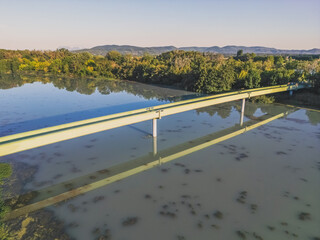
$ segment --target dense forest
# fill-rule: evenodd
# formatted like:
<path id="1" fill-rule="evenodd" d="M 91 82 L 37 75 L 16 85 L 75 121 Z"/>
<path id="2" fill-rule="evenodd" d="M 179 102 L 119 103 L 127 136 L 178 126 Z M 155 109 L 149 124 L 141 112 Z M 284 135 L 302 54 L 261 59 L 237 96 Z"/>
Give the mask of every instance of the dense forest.
<path id="1" fill-rule="evenodd" d="M 257 56 L 253 53 L 249 54 L 239 50 L 236 56 L 226 57 L 220 54 L 206 53 L 178 50 L 168 52 L 155 56 L 145 54 L 142 56 L 123 55 L 115 51 L 108 52 L 105 56 L 96 56 L 86 52 L 80 53 L 73 53 L 65 49 L 60 49 L 55 51 L 4 50 L 0 50 L 0 75 L 11 74 L 18 75 L 32 72 L 95 78 L 124 79 L 148 83 L 172 85 L 188 90 L 205 93 L 210 93 L 228 91 L 233 89 L 252 88 L 297 82 L 312 81 L 319 90 L 320 82 L 320 58 L 304 59 L 300 57 L 280 56 Z"/>

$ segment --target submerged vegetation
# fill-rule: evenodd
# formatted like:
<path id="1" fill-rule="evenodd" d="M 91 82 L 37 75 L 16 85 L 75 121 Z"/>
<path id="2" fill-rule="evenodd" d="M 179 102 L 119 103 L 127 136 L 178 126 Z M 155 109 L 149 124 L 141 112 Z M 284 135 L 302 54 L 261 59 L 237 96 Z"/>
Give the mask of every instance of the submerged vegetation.
<path id="1" fill-rule="evenodd" d="M 96 56 L 86 52 L 80 53 L 73 53 L 65 49 L 60 49 L 55 51 L 33 51 L 25 50 L 21 51 L 5 50 L 0 50 L 0 76 L 4 74 L 13 74 L 17 75 L 31 72 L 69 75 L 96 78 L 123 79 L 147 83 L 173 85 L 188 90 L 203 93 L 210 93 L 228 91 L 233 89 L 252 88 L 276 85 L 291 82 L 302 82 L 310 80 L 314 82 L 315 86 L 319 89 L 320 83 L 320 63 L 319 58 L 306 60 L 287 56 L 257 56 L 254 54 L 245 54 L 241 51 L 234 57 L 225 57 L 221 54 L 205 53 L 190 51 L 177 50 L 168 52 L 155 56 L 147 54 L 140 57 L 127 54 L 123 55 L 115 51 L 108 52 L 106 56 Z"/>
<path id="2" fill-rule="evenodd" d="M 3 185 L 3 180 L 6 178 L 10 177 L 12 173 L 12 169 L 10 164 L 4 163 L 0 163 L 0 222 L 8 210 L 8 207 L 5 206 L 3 201 L 2 198 L 2 190 L 1 186 Z M 1 222 L 0 224 L 1 226 Z"/>
<path id="3" fill-rule="evenodd" d="M 10 164 L 4 163 L 0 163 L 0 239 L 5 240 L 13 239 L 10 234 L 8 229 L 2 222 L 2 220 L 5 215 L 9 210 L 9 207 L 5 205 L 3 200 L 2 197 L 2 190 L 3 180 L 6 178 L 10 177 L 12 174 L 12 169 Z"/>

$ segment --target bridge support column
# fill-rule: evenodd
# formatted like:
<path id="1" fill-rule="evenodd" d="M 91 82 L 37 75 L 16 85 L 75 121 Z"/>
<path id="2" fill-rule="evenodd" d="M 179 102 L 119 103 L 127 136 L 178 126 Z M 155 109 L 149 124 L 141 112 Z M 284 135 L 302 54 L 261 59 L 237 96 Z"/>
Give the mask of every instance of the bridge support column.
<path id="1" fill-rule="evenodd" d="M 155 156 L 157 153 L 157 139 L 155 136 L 153 139 L 153 155 Z"/>
<path id="2" fill-rule="evenodd" d="M 153 136 L 154 138 L 157 137 L 157 119 L 153 119 Z"/>
<path id="3" fill-rule="evenodd" d="M 244 115 L 245 105 L 245 101 L 247 100 L 243 99 L 242 100 L 242 105 L 240 119 L 240 124 L 242 127 L 243 123 Z"/>

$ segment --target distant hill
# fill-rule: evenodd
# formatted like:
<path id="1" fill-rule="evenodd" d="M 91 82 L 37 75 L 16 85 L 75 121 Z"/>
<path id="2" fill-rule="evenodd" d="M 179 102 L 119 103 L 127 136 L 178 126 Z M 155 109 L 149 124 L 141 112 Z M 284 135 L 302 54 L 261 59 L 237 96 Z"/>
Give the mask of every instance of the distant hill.
<path id="1" fill-rule="evenodd" d="M 243 50 L 243 53 L 254 53 L 260 55 L 266 54 L 279 55 L 281 54 L 286 55 L 316 55 L 320 54 L 320 49 L 316 48 L 308 50 L 284 50 L 273 48 L 264 47 L 258 46 L 249 47 L 243 46 L 228 46 L 220 47 L 216 46 L 208 47 L 195 47 L 197 46 L 189 47 L 182 47 L 178 48 L 173 46 L 153 47 L 141 47 L 126 45 L 104 45 L 102 46 L 98 46 L 88 49 L 83 49 L 72 51 L 75 52 L 87 52 L 91 53 L 95 55 L 101 55 L 105 56 L 108 52 L 114 50 L 119 52 L 123 54 L 131 54 L 137 56 L 143 55 L 145 53 L 149 53 L 153 55 L 157 55 L 166 52 L 174 50 L 196 51 L 203 52 L 207 52 L 218 53 L 228 55 L 235 55 L 238 50 Z"/>
<path id="2" fill-rule="evenodd" d="M 137 56 L 143 55 L 145 53 L 149 53 L 153 55 L 157 55 L 166 52 L 174 50 L 175 50 L 179 49 L 173 46 L 155 47 L 141 47 L 126 45 L 105 45 L 103 46 L 98 46 L 88 49 L 84 49 L 73 51 L 76 52 L 89 52 L 95 55 L 105 55 L 110 51 L 117 51 L 123 54 L 131 54 Z"/>

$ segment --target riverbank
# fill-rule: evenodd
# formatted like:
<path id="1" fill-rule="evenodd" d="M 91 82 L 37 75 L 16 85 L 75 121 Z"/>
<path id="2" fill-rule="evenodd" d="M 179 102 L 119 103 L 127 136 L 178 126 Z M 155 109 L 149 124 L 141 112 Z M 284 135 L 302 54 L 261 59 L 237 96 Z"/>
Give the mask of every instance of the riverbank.
<path id="1" fill-rule="evenodd" d="M 278 103 L 289 105 L 298 106 L 298 107 L 314 109 L 320 110 L 320 94 L 316 92 L 312 89 L 302 89 L 298 91 L 294 91 L 292 96 L 291 97 L 289 93 L 284 93 L 276 94 L 275 97 L 275 102 Z"/>
<path id="2" fill-rule="evenodd" d="M 65 233 L 65 228 L 64 223 L 55 216 L 53 212 L 47 209 L 42 209 L 39 211 L 35 212 L 7 221 L 3 221 L 3 217 L 7 214 L 10 214 L 10 209 L 18 208 L 27 204 L 33 198 L 33 194 L 22 195 L 23 189 L 28 182 L 33 181 L 34 176 L 39 169 L 35 166 L 20 162 L 16 162 L 12 163 L 0 163 L 0 192 L 2 196 L 0 196 L 0 240 L 47 239 L 71 240 L 72 238 Z"/>
<path id="3" fill-rule="evenodd" d="M 56 87 L 60 88 L 64 86 L 68 86 L 65 90 L 72 91 L 76 91 L 82 94 L 92 95 L 96 89 L 103 94 L 108 94 L 109 91 L 106 91 L 106 85 L 108 85 L 114 92 L 115 88 L 120 88 L 116 91 L 122 91 L 129 82 L 137 83 L 137 81 L 127 80 L 120 80 L 112 78 L 87 76 L 85 77 L 78 77 L 73 75 L 65 74 L 37 73 L 30 71 L 31 72 L 21 73 L 17 75 L 8 74 L 0 76 L 0 89 L 7 89 L 20 86 L 29 83 L 37 82 L 48 83 L 53 83 Z M 304 90 L 295 91 L 291 97 L 289 92 L 261 96 L 250 99 L 250 101 L 260 103 L 278 103 L 320 110 L 320 93 L 313 89 L 302 89 Z M 145 82 L 144 84 L 151 86 L 149 87 L 156 86 L 164 89 L 158 94 L 162 96 L 166 95 L 171 96 L 171 90 L 186 90 L 181 86 L 152 83 Z M 131 90 L 132 94 L 146 96 L 146 90 L 141 91 L 139 87 Z M 118 83 L 122 84 L 114 84 L 114 86 L 109 86 L 111 82 Z M 158 95 L 153 90 L 151 96 Z M 222 92 L 210 93 L 213 94 L 218 94 Z M 194 92 L 194 94 L 203 95 L 199 93 Z M 230 91 L 235 91 L 238 89 L 234 89 Z M 167 95 L 163 93 L 167 91 Z M 176 101 L 180 99 L 175 99 Z"/>
<path id="4" fill-rule="evenodd" d="M 289 82 L 305 82 L 310 80 L 319 81 L 320 67 L 320 59 L 304 60 L 299 60 L 291 58 L 284 58 L 281 56 L 271 56 L 258 57 L 253 54 L 246 54 L 235 57 L 225 57 L 221 55 L 209 53 L 203 53 L 195 51 L 172 51 L 161 54 L 157 56 L 146 55 L 142 57 L 136 57 L 128 55 L 123 55 L 118 52 L 114 51 L 109 52 L 105 57 L 92 55 L 88 53 L 74 53 L 64 49 L 60 49 L 56 51 L 24 51 L 0 50 L 0 74 L 22 74 L 31 72 L 58 75 L 63 74 L 81 77 L 103 78 L 114 79 L 122 79 L 151 84 L 161 84 L 179 87 L 185 90 L 209 94 L 220 93 L 230 91 L 234 89 L 247 89 L 285 84 Z"/>

